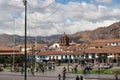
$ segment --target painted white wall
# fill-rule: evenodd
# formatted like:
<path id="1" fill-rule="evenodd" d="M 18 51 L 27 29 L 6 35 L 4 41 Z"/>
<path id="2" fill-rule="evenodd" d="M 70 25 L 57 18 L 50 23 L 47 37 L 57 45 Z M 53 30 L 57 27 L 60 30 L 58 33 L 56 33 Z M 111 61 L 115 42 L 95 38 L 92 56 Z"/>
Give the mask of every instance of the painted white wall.
<path id="1" fill-rule="evenodd" d="M 60 48 L 60 47 L 59 43 L 56 43 L 54 44 L 50 47 L 57 48 L 55 47 L 59 48 Z"/>

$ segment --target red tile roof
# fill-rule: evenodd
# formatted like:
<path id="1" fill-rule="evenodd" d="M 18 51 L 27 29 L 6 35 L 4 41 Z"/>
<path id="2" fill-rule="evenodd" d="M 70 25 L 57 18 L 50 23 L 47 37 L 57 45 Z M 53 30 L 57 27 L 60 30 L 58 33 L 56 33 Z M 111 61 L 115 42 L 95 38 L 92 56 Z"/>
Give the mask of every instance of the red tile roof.
<path id="1" fill-rule="evenodd" d="M 0 46 L 0 55 L 7 54 L 14 54 L 15 52 L 19 52 L 19 50 L 17 50 L 17 49 L 4 46 Z"/>
<path id="2" fill-rule="evenodd" d="M 115 42 L 120 42 L 120 39 L 108 39 L 106 40 L 95 40 L 91 43 L 102 43 Z"/>
<path id="3" fill-rule="evenodd" d="M 40 52 L 36 55 L 58 55 L 63 53 L 60 51 L 43 51 L 41 52 Z"/>
<path id="4" fill-rule="evenodd" d="M 105 46 L 107 44 L 103 43 L 90 43 L 92 44 L 88 44 L 87 47 L 92 47 L 101 46 Z"/>
<path id="5" fill-rule="evenodd" d="M 35 49 L 39 49 L 47 46 L 47 44 L 27 44 L 27 47 L 33 47 L 33 45 Z M 24 47 L 26 45 L 18 45 L 20 46 L 16 46 L 18 47 L 21 48 L 19 47 Z"/>

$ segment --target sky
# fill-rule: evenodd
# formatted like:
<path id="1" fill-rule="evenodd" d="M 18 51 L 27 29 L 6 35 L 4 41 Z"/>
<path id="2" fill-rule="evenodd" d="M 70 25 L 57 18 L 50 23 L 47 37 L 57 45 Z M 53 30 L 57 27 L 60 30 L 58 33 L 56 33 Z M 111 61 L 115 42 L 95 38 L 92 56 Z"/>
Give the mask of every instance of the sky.
<path id="1" fill-rule="evenodd" d="M 27 35 L 30 36 L 49 36 L 59 34 L 63 34 L 64 32 L 69 35 L 78 32 L 88 30 L 92 30 L 96 29 L 100 27 L 105 27 L 110 25 L 116 22 L 119 22 L 120 20 L 120 0 L 27 0 Z M 0 0 L 0 34 L 11 34 L 9 35 L 15 34 L 19 35 L 24 36 L 25 28 L 24 24 L 25 20 L 25 7 L 23 4 L 23 0 Z"/>

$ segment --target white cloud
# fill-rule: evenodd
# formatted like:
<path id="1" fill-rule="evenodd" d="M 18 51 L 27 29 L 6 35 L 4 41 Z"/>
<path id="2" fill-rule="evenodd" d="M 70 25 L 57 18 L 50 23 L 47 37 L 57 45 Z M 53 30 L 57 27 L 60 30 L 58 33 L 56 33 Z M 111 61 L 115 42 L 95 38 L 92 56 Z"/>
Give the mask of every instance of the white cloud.
<path id="1" fill-rule="evenodd" d="M 69 3 L 64 5 L 62 4 L 56 3 L 55 0 L 38 0 L 32 1 L 34 0 L 28 0 L 28 11 L 27 15 L 28 19 L 28 27 L 27 25 L 28 31 L 28 35 L 40 35 L 44 36 L 56 34 L 61 34 L 65 32 L 69 34 L 71 34 L 79 31 L 88 30 L 92 30 L 98 27 L 107 26 L 115 22 L 120 21 L 120 8 L 113 6 L 114 7 L 109 7 L 105 5 L 98 5 L 90 3 L 84 2 L 69 2 Z M 16 0 L 7 0 L 5 1 L 0 1 L 0 8 L 1 12 L 0 17 L 0 32 L 2 33 L 6 33 L 13 34 L 15 33 L 20 35 L 24 35 L 24 9 L 23 2 L 20 0 L 14 1 Z M 109 2 L 113 0 L 111 0 L 100 0 L 104 2 Z M 97 0 L 95 1 L 99 2 L 101 1 Z M 14 30 L 15 28 L 15 32 Z"/>
<path id="2" fill-rule="evenodd" d="M 103 3 L 109 3 L 113 1 L 114 0 L 95 0 L 96 2 Z"/>

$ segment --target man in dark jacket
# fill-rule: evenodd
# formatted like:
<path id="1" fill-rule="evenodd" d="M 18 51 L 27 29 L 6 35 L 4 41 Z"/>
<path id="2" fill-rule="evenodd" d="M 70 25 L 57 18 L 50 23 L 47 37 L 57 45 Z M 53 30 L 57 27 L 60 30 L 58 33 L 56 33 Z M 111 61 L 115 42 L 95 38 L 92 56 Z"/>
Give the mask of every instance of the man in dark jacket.
<path id="1" fill-rule="evenodd" d="M 76 80 L 80 80 L 79 76 L 77 74 L 76 79 Z"/>

